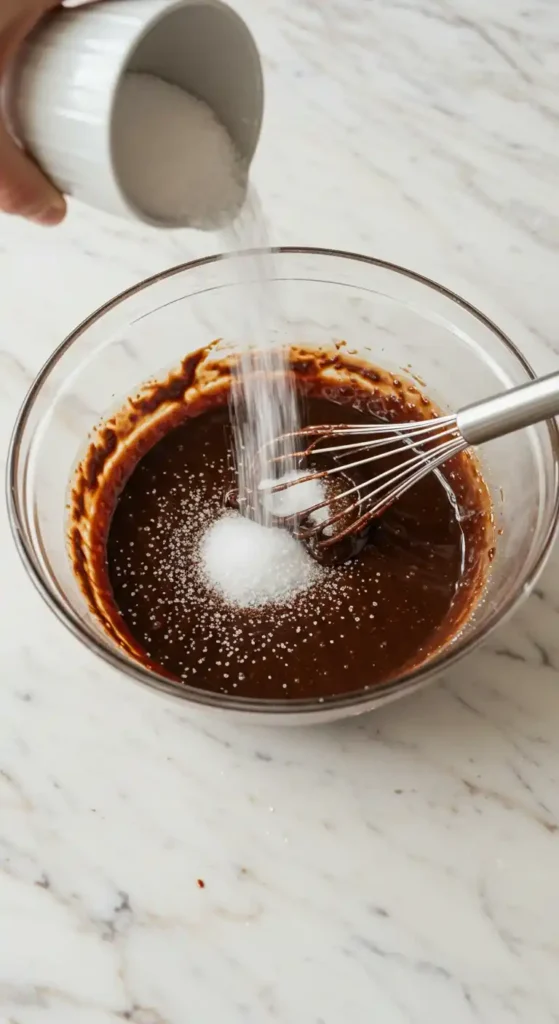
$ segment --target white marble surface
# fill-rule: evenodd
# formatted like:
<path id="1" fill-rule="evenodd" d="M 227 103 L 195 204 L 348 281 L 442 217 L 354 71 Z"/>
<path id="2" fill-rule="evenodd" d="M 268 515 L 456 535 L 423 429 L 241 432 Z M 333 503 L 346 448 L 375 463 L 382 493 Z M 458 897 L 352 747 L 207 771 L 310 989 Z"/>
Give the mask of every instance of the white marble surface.
<path id="1" fill-rule="evenodd" d="M 559 1021 L 559 592 L 556 557 L 522 611 L 440 686 L 351 724 L 305 731 L 263 731 L 210 720 L 203 726 L 108 671 L 58 625 L 33 591 L 14 553 L 3 508 L 0 512 L 2 567 L 0 645 L 0 1021 L 12 1024 L 260 1024 L 277 1021 L 287 1024 L 549 1024 Z M 254 30 L 266 61 L 268 98 L 265 129 L 254 172 L 276 242 L 328 245 L 375 253 L 439 277 L 499 317 L 540 369 L 556 365 L 559 348 L 559 5 L 549 0 L 235 0 Z M 211 235 L 161 236 L 75 208 L 64 228 L 50 233 L 3 218 L 0 222 L 0 459 L 17 409 L 32 377 L 55 344 L 91 308 L 144 275 L 217 247 Z"/>

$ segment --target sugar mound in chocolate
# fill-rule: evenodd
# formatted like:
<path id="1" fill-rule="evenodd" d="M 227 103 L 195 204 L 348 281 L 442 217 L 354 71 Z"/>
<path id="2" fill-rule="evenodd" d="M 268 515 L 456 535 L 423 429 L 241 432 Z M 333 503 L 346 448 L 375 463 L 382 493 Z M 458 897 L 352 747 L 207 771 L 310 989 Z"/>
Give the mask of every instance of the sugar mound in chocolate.
<path id="1" fill-rule="evenodd" d="M 316 583 L 321 575 L 321 568 L 294 537 L 282 529 L 263 526 L 238 514 L 226 513 L 209 527 L 202 538 L 200 545 L 201 568 L 206 580 L 229 603 L 244 608 L 257 607 L 276 602 L 284 603 Z"/>
<path id="2" fill-rule="evenodd" d="M 304 479 L 309 475 L 307 471 L 293 470 L 276 479 L 262 479 L 260 486 L 260 490 L 265 508 L 277 517 L 289 517 L 296 516 L 324 501 L 326 497 L 326 487 L 320 479 Z M 317 522 L 325 520 L 329 514 L 329 508 L 325 507 L 314 512 Z M 286 489 L 274 491 L 273 488 L 285 484 L 291 484 Z"/>

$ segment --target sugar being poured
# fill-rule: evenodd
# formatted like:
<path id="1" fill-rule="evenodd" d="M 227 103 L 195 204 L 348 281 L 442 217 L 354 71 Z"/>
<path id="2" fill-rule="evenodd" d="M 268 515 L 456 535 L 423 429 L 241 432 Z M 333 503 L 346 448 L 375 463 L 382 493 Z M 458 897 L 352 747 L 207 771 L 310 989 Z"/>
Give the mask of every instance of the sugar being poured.
<path id="1" fill-rule="evenodd" d="M 139 209 L 157 219 L 176 223 L 186 219 L 192 226 L 217 226 L 241 207 L 245 192 L 240 173 L 240 164 L 233 141 L 207 105 L 179 88 L 150 74 L 131 72 L 124 77 L 117 94 L 112 125 L 115 161 L 125 192 Z M 233 441 L 242 509 L 260 525 L 272 526 L 273 510 L 261 500 L 258 485 L 262 479 L 277 479 L 293 468 L 288 458 L 292 442 L 279 439 L 298 428 L 299 419 L 295 389 L 289 371 L 285 350 L 275 339 L 271 321 L 279 320 L 276 296 L 270 280 L 266 280 L 258 254 L 240 258 L 241 271 L 239 308 L 242 312 L 239 363 L 232 389 Z M 266 226 L 257 195 L 251 188 L 236 223 L 222 232 L 226 248 L 269 248 Z"/>
<path id="2" fill-rule="evenodd" d="M 321 499 L 322 493 L 305 490 L 305 485 L 274 494 L 270 492 L 274 485 L 300 476 L 288 454 L 293 451 L 293 440 L 286 436 L 298 429 L 300 423 L 297 396 L 287 351 L 277 340 L 277 325 L 281 320 L 281 309 L 271 275 L 266 276 L 261 259 L 256 252 L 240 256 L 239 303 L 240 322 L 235 347 L 237 357 L 231 389 L 231 420 L 240 513 L 225 513 L 207 528 L 199 546 L 201 570 L 207 582 L 227 603 L 244 608 L 258 608 L 270 604 L 287 604 L 319 580 L 323 571 L 296 538 L 276 525 L 278 516 L 298 514 L 312 497 L 311 503 Z M 226 249 L 269 249 L 265 220 L 255 192 L 249 188 L 247 200 L 235 224 L 226 229 Z"/>
<path id="3" fill-rule="evenodd" d="M 260 525 L 272 528 L 276 510 L 271 502 L 265 500 L 261 484 L 278 482 L 294 470 L 294 463 L 291 457 L 294 445 L 291 435 L 300 428 L 300 416 L 294 379 L 289 367 L 289 353 L 278 337 L 278 326 L 281 322 L 281 306 L 271 273 L 266 276 L 261 258 L 256 251 L 253 255 L 244 255 L 240 261 L 241 285 L 241 300 L 243 304 L 242 336 L 239 340 L 239 355 L 231 392 L 234 455 L 236 462 L 239 503 L 242 511 Z M 246 202 L 236 222 L 227 229 L 227 236 L 247 249 L 270 248 L 267 227 L 258 198 L 253 189 L 249 188 Z M 272 256 L 268 253 L 266 266 L 271 266 Z"/>
<path id="4" fill-rule="evenodd" d="M 281 320 L 281 312 L 272 280 L 266 278 L 257 252 L 252 256 L 243 256 L 241 262 L 244 272 L 241 287 L 244 337 L 240 339 L 239 353 L 231 390 L 231 407 L 239 505 L 242 515 L 227 514 L 213 523 L 204 536 L 200 547 L 201 561 L 207 581 L 228 603 L 247 608 L 287 602 L 316 583 L 323 571 L 296 538 L 276 525 L 280 516 L 296 516 L 307 507 L 323 500 L 323 489 L 304 484 L 274 493 L 274 484 L 293 482 L 305 474 L 296 469 L 291 454 L 294 444 L 292 436 L 300 424 L 297 396 L 287 350 L 278 342 L 273 323 Z M 231 234 L 249 247 L 268 247 L 264 221 L 256 195 L 249 192 L 249 199 Z"/>
<path id="5" fill-rule="evenodd" d="M 265 274 L 258 254 L 241 257 L 239 356 L 231 391 L 233 438 L 239 499 L 244 516 L 226 515 L 213 523 L 199 543 L 203 570 L 209 582 L 227 601 L 247 608 L 286 599 L 311 585 L 321 570 L 295 538 L 275 525 L 278 515 L 292 515 L 321 499 L 321 494 L 305 485 L 270 496 L 270 485 L 293 478 L 292 441 L 288 436 L 299 428 L 299 409 L 287 353 L 275 335 L 281 312 L 272 281 Z M 242 205 L 245 191 L 234 143 L 208 106 L 177 87 L 146 73 L 128 73 L 120 85 L 114 110 L 113 135 L 115 162 L 124 192 L 137 207 L 156 220 L 202 227 L 223 226 Z M 235 224 L 223 231 L 224 248 L 269 248 L 266 226 L 256 193 L 251 189 Z"/>

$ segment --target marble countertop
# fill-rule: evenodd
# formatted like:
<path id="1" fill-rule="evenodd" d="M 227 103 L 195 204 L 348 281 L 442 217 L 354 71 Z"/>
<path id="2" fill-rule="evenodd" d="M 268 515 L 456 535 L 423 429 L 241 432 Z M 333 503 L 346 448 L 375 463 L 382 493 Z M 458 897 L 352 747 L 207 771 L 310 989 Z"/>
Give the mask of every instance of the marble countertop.
<path id="1" fill-rule="evenodd" d="M 35 594 L 15 554 L 1 507 L 0 738 L 0 1020 L 9 1024 L 203 1024 L 409 1024 L 552 1024 L 559 1021 L 559 587 L 556 556 L 523 609 L 439 686 L 351 723 L 304 730 L 263 730 L 209 719 L 201 723 L 113 674 L 65 632 Z M 510 330 L 539 370 L 556 366 L 559 347 L 559 6 L 549 0 L 234 0 L 254 31 L 266 63 L 268 98 L 264 134 L 253 172 L 275 243 L 324 245 L 378 254 L 438 278 L 475 301 Z M 166 236 L 75 208 L 63 228 L 50 232 L 4 218 L 0 222 L 0 458 L 4 461 L 10 427 L 27 387 L 49 352 L 75 323 L 110 295 L 165 266 L 216 250 L 216 238 L 195 233 Z"/>

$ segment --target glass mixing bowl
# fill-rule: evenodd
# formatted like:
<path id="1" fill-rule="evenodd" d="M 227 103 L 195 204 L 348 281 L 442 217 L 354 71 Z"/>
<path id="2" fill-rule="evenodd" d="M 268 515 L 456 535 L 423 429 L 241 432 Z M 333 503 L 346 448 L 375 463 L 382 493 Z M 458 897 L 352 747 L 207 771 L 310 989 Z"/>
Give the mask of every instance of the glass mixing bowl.
<path id="1" fill-rule="evenodd" d="M 16 422 L 8 462 L 8 504 L 14 538 L 29 575 L 55 614 L 91 650 L 129 677 L 198 708 L 224 710 L 273 723 L 330 720 L 364 711 L 425 685 L 475 646 L 528 593 L 549 552 L 558 519 L 558 430 L 553 421 L 487 444 L 481 453 L 484 473 L 493 498 L 497 532 L 496 553 L 486 591 L 465 628 L 442 652 L 423 666 L 373 690 L 365 690 L 368 679 L 357 680 L 355 693 L 322 700 L 266 701 L 225 696 L 175 684 L 136 663 L 114 644 L 89 612 L 70 565 L 66 540 L 68 487 L 92 429 L 149 379 L 162 377 L 184 357 L 218 337 L 233 346 L 260 322 L 248 312 L 261 306 L 263 278 L 270 280 L 264 314 L 266 331 L 272 331 L 278 344 L 320 346 L 342 339 L 365 360 L 390 370 L 418 375 L 430 397 L 448 411 L 531 379 L 534 372 L 510 340 L 486 317 L 456 295 L 418 274 L 368 257 L 334 251 L 292 248 L 218 256 L 179 266 L 146 281 L 115 298 L 78 327 L 53 353 L 31 388 Z"/>

